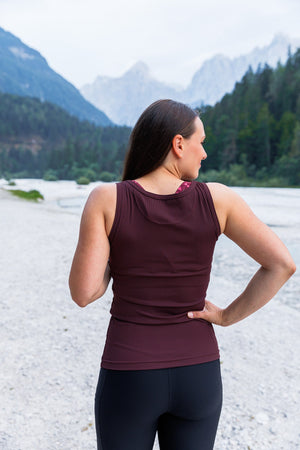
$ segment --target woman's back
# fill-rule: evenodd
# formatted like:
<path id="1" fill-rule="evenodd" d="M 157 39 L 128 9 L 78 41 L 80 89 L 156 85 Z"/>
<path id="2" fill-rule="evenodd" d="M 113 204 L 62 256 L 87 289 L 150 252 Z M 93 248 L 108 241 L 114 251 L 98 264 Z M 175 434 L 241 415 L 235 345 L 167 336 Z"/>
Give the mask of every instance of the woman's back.
<path id="1" fill-rule="evenodd" d="M 217 345 L 212 326 L 209 322 L 201 321 L 192 323 L 187 316 L 187 310 L 203 309 L 210 274 L 213 251 L 220 229 L 211 196 L 206 184 L 194 181 L 185 189 L 181 189 L 178 193 L 162 195 L 146 191 L 139 185 L 130 180 L 117 183 L 117 197 L 114 221 L 109 235 L 110 249 L 110 268 L 113 281 L 113 291 L 114 297 L 111 309 L 112 317 L 108 331 L 106 345 L 102 361 L 102 368 L 135 369 L 172 367 L 213 360 L 219 357 Z"/>

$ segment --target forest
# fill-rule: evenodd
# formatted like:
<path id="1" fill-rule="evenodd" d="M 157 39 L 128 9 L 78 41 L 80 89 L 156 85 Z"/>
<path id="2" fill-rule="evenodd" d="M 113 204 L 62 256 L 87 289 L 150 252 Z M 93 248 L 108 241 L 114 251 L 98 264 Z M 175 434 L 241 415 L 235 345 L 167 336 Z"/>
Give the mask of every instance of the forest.
<path id="1" fill-rule="evenodd" d="M 204 106 L 200 108 L 200 115 L 204 123 L 206 134 L 205 149 L 208 154 L 201 177 L 202 181 L 217 181 L 233 185 L 295 186 L 300 185 L 300 48 L 294 55 L 290 54 L 286 65 L 278 64 L 275 70 L 267 66 L 258 69 L 254 74 L 251 67 L 241 80 L 236 84 L 232 93 L 224 96 L 220 102 L 213 106 Z"/>
<path id="2" fill-rule="evenodd" d="M 120 173 L 131 128 L 115 126 L 103 127 L 97 126 L 87 121 L 81 121 L 69 114 L 61 108 L 49 102 L 42 102 L 35 98 L 24 97 L 0 93 L 0 176 L 7 178 L 43 178 L 48 180 L 65 179 L 77 179 L 82 176 L 92 181 L 104 178 L 108 181 L 115 179 Z"/>
<path id="3" fill-rule="evenodd" d="M 234 186 L 300 186 L 300 48 L 296 53 L 290 54 L 285 65 L 279 63 L 274 70 L 268 66 L 261 67 L 254 73 L 250 67 L 240 82 L 237 82 L 232 93 L 226 95 L 214 106 L 199 105 L 197 109 L 204 124 L 206 134 L 205 147 L 208 156 L 199 175 L 200 181 L 215 181 Z M 61 179 L 77 179 L 83 176 L 87 181 L 111 181 L 120 179 L 131 128 L 118 126 L 100 127 L 73 117 L 59 107 L 47 102 L 42 102 L 37 99 L 0 93 L 0 176 L 8 179 L 32 177 L 50 180 Z"/>

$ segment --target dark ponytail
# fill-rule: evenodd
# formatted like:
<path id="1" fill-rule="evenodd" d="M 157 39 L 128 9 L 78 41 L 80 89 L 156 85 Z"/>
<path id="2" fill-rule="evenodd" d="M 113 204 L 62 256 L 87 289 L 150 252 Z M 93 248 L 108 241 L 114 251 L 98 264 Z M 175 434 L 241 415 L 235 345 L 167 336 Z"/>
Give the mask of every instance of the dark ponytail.
<path id="1" fill-rule="evenodd" d="M 125 157 L 122 180 L 135 179 L 143 176 L 154 170 L 161 165 L 171 148 L 173 139 L 175 135 L 179 134 L 186 138 L 190 137 L 195 132 L 195 118 L 199 115 L 187 105 L 168 99 L 155 101 L 142 113 L 132 131 L 129 142 L 129 146 Z"/>

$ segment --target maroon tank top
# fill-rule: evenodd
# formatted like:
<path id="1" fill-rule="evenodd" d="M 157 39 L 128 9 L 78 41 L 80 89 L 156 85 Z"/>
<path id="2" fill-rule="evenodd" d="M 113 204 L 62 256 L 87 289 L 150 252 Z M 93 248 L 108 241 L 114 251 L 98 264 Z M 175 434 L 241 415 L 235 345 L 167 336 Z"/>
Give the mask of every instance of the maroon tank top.
<path id="1" fill-rule="evenodd" d="M 203 309 L 207 287 L 209 282 L 214 246 L 221 232 L 210 192 L 205 183 L 193 181 L 183 189 L 183 183 L 174 194 L 162 195 L 149 192 L 132 180 L 117 182 L 117 201 L 114 221 L 109 235 L 110 249 L 110 257 L 109 261 L 112 278 L 113 301 L 110 311 L 112 315 L 107 332 L 106 341 L 100 366 L 107 369 L 128 370 L 163 368 L 190 365 L 219 359 L 219 350 L 212 324 L 202 319 L 188 319 L 187 311 Z"/>

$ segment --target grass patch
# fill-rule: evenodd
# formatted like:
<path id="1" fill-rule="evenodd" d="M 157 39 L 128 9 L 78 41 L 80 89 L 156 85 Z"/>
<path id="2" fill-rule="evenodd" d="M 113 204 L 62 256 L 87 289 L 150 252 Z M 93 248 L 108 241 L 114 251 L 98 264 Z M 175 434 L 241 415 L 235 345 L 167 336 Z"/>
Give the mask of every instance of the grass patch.
<path id="1" fill-rule="evenodd" d="M 32 201 L 44 200 L 44 198 L 42 194 L 37 190 L 24 191 L 22 190 L 15 190 L 9 189 L 8 191 L 12 193 L 10 194 L 17 196 L 17 197 Z"/>

